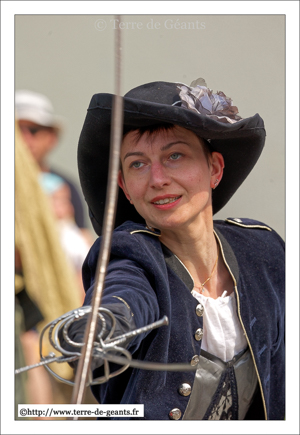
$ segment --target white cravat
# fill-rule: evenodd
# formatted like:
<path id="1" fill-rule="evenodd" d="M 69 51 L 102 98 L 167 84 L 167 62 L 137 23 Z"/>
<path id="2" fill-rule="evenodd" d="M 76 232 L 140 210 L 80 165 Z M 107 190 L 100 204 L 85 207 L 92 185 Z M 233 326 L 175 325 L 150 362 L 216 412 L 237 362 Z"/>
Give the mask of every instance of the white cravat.
<path id="1" fill-rule="evenodd" d="M 234 356 L 247 347 L 247 341 L 244 335 L 243 330 L 237 315 L 235 295 L 233 291 L 231 295 L 214 299 L 203 295 L 192 289 L 192 295 L 204 306 L 203 321 L 203 328 L 202 349 L 218 357 L 225 362 L 230 361 Z"/>

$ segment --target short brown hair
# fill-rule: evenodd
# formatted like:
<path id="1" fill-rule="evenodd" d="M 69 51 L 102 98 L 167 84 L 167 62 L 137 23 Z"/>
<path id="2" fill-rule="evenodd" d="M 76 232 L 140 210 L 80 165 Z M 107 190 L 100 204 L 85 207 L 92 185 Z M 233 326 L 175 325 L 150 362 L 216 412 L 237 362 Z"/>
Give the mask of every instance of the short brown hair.
<path id="1" fill-rule="evenodd" d="M 137 128 L 135 127 L 129 127 L 125 126 L 123 132 L 123 140 L 129 132 L 136 131 L 136 143 L 145 133 L 149 136 L 155 136 L 156 133 L 163 131 L 167 131 L 172 129 L 176 127 L 176 125 L 171 123 L 160 123 L 158 124 L 148 125 Z M 201 143 L 206 159 L 209 165 L 212 151 L 208 141 L 196 135 Z"/>

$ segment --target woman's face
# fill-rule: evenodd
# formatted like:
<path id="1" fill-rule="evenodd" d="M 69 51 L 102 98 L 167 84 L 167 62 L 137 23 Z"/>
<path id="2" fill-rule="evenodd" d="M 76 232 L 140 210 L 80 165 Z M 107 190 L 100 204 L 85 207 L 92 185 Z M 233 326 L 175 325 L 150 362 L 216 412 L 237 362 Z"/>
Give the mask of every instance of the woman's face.
<path id="1" fill-rule="evenodd" d="M 213 152 L 209 163 L 199 138 L 192 132 L 183 128 L 175 126 L 173 129 L 158 131 L 149 136 L 146 132 L 138 140 L 137 131 L 132 131 L 126 135 L 123 141 L 121 151 L 122 172 L 119 173 L 119 184 L 126 196 L 149 225 L 161 230 L 183 228 L 192 223 L 196 223 L 204 216 L 212 216 L 211 189 L 216 179 L 221 179 L 220 169 L 224 167 L 222 155 Z"/>

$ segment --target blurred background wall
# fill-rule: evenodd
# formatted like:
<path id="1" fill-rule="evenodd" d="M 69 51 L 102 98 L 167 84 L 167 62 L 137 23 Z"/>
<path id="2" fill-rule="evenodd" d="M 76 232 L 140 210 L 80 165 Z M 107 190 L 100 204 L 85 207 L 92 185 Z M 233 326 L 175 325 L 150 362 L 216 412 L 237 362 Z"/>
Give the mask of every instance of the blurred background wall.
<path id="1" fill-rule="evenodd" d="M 267 134 L 266 145 L 261 157 L 251 174 L 230 201 L 214 218 L 221 219 L 228 217 L 249 217 L 270 224 L 284 238 L 285 232 L 285 15 L 123 15 L 120 23 L 116 22 L 114 15 L 23 15 L 15 14 L 15 89 L 28 89 L 43 93 L 49 97 L 57 113 L 65 118 L 65 129 L 59 145 L 49 158 L 52 165 L 68 174 L 79 185 L 76 160 L 77 144 L 89 102 L 94 93 L 105 92 L 114 93 L 114 29 L 118 24 L 122 29 L 122 53 L 123 59 L 122 94 L 143 83 L 159 80 L 184 82 L 189 85 L 196 78 L 203 77 L 214 92 L 222 91 L 232 99 L 242 117 L 248 117 L 258 113 L 264 118 Z"/>

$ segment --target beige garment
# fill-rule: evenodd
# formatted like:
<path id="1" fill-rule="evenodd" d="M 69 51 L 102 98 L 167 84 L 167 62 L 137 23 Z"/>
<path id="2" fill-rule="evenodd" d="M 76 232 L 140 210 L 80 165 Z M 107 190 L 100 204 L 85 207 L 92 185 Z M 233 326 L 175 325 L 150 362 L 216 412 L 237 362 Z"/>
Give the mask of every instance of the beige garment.
<path id="1" fill-rule="evenodd" d="M 15 241 L 16 247 L 20 254 L 22 265 L 22 270 L 28 295 L 38 306 L 43 315 L 45 320 L 38 325 L 40 331 L 44 325 L 71 310 L 81 306 L 80 292 L 75 274 L 65 255 L 61 245 L 55 219 L 47 197 L 40 186 L 39 179 L 39 168 L 24 144 L 18 128 L 16 126 L 15 143 Z M 69 378 L 73 375 L 70 368 L 66 363 L 61 364 L 53 364 L 51 368 L 61 376 Z M 45 343 L 45 354 L 54 349 Z"/>

